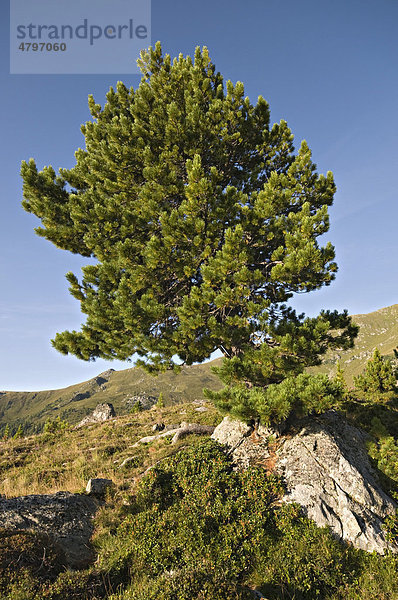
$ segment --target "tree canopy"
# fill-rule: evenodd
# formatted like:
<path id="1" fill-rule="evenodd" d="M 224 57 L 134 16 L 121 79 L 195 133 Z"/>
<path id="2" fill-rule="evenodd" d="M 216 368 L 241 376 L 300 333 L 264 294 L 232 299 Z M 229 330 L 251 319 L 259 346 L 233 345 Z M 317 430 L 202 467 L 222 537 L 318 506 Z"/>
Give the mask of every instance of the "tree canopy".
<path id="1" fill-rule="evenodd" d="M 35 232 L 64 249 L 94 260 L 84 267 L 81 282 L 73 273 L 67 273 L 71 294 L 78 299 L 87 318 L 80 331 L 58 333 L 52 343 L 58 351 L 85 359 L 128 359 L 136 353 L 145 359 L 145 367 L 154 371 L 172 366 L 176 356 L 185 364 L 204 361 L 218 348 L 226 358 L 221 375 L 230 384 L 238 381 L 259 387 L 279 383 L 288 375 L 298 375 L 306 366 L 317 364 L 328 347 L 351 347 L 356 330 L 346 312 L 326 311 L 314 319 L 299 315 L 286 304 L 293 294 L 314 291 L 333 282 L 337 268 L 332 244 L 319 245 L 318 238 L 329 230 L 328 207 L 332 204 L 336 186 L 331 172 L 319 176 L 305 140 L 296 153 L 292 133 L 284 120 L 271 125 L 268 103 L 260 96 L 254 106 L 244 94 L 243 83 L 225 82 L 210 59 L 206 48 L 196 48 L 194 59 L 181 55 L 172 61 L 158 43 L 140 56 L 142 79 L 136 91 L 119 82 L 114 90 L 111 86 L 104 107 L 88 97 L 92 119 L 80 128 L 85 136 L 85 149 L 77 149 L 75 167 L 55 172 L 51 165 L 38 172 L 34 159 L 22 164 L 24 191 L 23 207 L 42 220 Z"/>

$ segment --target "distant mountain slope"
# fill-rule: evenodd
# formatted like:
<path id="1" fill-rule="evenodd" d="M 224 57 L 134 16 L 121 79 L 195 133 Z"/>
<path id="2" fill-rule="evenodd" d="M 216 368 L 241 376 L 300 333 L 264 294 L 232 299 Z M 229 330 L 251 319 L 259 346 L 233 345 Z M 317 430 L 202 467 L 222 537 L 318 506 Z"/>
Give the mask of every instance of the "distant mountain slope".
<path id="1" fill-rule="evenodd" d="M 138 368 L 132 368 L 120 371 L 109 370 L 88 381 L 57 390 L 33 392 L 18 392 L 10 391 L 0 392 L 0 425 L 7 423 L 14 425 L 33 423 L 41 424 L 49 418 L 53 419 L 59 416 L 72 424 L 77 422 L 99 403 L 110 402 L 114 405 L 117 414 L 127 414 L 134 402 L 134 397 L 149 397 L 157 400 L 161 391 L 166 404 L 191 401 L 203 398 L 203 387 L 218 389 L 223 385 L 211 371 L 211 366 L 215 362 L 183 368 L 179 374 L 168 372 L 155 377 Z"/>
<path id="2" fill-rule="evenodd" d="M 162 391 L 166 405 L 203 398 L 202 388 L 220 389 L 222 384 L 211 371 L 211 366 L 221 359 L 217 361 L 183 368 L 180 374 L 167 372 L 155 378 L 139 368 L 132 368 L 121 371 L 109 370 L 88 381 L 59 390 L 35 392 L 0 392 L 0 425 L 8 423 L 14 427 L 21 423 L 32 423 L 41 424 L 49 418 L 61 417 L 71 423 L 76 423 L 99 403 L 111 401 L 119 415 L 129 412 L 134 396 L 145 396 L 157 398 Z M 350 385 L 353 377 L 362 371 L 366 362 L 371 356 L 375 347 L 378 347 L 383 355 L 392 356 L 394 348 L 398 347 L 398 304 L 367 314 L 354 315 L 353 319 L 361 328 L 354 348 L 348 351 L 328 353 L 322 365 L 310 371 L 315 372 L 324 372 L 332 376 L 336 370 L 336 365 L 339 358 L 347 380 Z"/>
<path id="3" fill-rule="evenodd" d="M 375 348 L 378 347 L 382 355 L 392 357 L 394 348 L 398 347 L 398 304 L 397 304 L 366 314 L 352 315 L 353 322 L 359 325 L 360 329 L 354 348 L 347 351 L 339 351 L 331 353 L 327 353 L 323 362 L 322 366 L 312 369 L 311 372 L 324 372 L 330 375 L 334 375 L 336 371 L 337 361 L 339 360 L 344 371 L 347 382 L 352 385 L 354 375 L 358 375 L 363 369 L 367 361 L 370 359 Z"/>

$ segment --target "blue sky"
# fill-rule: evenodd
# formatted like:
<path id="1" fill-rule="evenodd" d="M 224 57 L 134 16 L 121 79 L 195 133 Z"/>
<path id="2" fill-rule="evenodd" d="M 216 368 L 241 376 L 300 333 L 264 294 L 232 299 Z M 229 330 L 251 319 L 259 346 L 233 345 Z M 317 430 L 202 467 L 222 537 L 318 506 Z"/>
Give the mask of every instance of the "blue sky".
<path id="1" fill-rule="evenodd" d="M 248 0 L 244 2 L 226 0 L 191 2 L 179 0 L 152 0 L 152 41 L 161 40 L 164 50 L 174 56 L 180 52 L 192 54 L 196 45 L 207 45 L 213 61 L 226 79 L 244 81 L 246 94 L 255 102 L 260 93 L 270 102 L 272 122 L 285 118 L 295 134 L 296 146 L 306 138 L 320 173 L 333 170 L 338 188 L 331 213 L 331 228 L 327 237 L 336 246 L 339 269 L 336 281 L 328 288 L 296 298 L 295 307 L 313 315 L 323 308 L 347 308 L 351 314 L 371 311 L 398 302 L 397 255 L 397 176 L 398 82 L 397 71 L 398 47 L 396 31 L 398 4 L 395 0 Z M 78 274 L 85 260 L 61 250 L 35 235 L 33 229 L 40 222 L 21 209 L 22 187 L 19 172 L 21 160 L 34 157 L 39 168 L 51 164 L 56 169 L 74 165 L 74 150 L 85 145 L 79 125 L 88 119 L 87 96 L 92 92 L 97 102 L 102 103 L 108 88 L 119 80 L 135 87 L 139 84 L 139 75 L 9 75 L 9 24 L 8 2 L 1 1 L 0 37 L 1 201 L 2 214 L 0 265 L 0 390 L 32 390 L 58 388 L 87 379 L 111 366 L 117 369 L 130 367 L 128 363 L 86 363 L 59 354 L 51 348 L 50 340 L 56 332 L 79 327 L 83 320 L 77 301 L 69 296 L 64 275 L 71 270 Z"/>

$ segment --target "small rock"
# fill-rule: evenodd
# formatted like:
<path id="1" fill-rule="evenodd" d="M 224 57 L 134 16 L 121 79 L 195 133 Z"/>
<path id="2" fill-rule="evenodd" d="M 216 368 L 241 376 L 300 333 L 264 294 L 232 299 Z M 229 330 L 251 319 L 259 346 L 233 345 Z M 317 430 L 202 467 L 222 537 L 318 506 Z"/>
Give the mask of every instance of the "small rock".
<path id="1" fill-rule="evenodd" d="M 152 442 L 173 435 L 172 444 L 174 444 L 182 437 L 191 434 L 196 434 L 200 435 L 207 434 L 212 434 L 214 430 L 214 427 L 191 423 L 183 422 L 179 425 L 167 425 L 161 432 L 151 436 L 147 436 L 140 439 L 131 446 L 133 448 L 137 447 L 141 444 L 147 444 Z"/>
<path id="2" fill-rule="evenodd" d="M 177 424 L 173 424 L 165 425 L 164 429 L 161 431 L 165 432 L 177 429 L 181 426 L 180 425 L 179 423 Z"/>
<path id="3" fill-rule="evenodd" d="M 108 487 L 112 486 L 113 484 L 112 480 L 103 478 L 95 478 L 89 480 L 87 484 L 86 490 L 87 494 L 92 496 L 103 497 Z"/>
<path id="4" fill-rule="evenodd" d="M 208 426 L 196 424 L 192 424 L 184 423 L 175 433 L 172 440 L 172 445 L 176 444 L 180 439 L 186 436 L 191 434 L 202 435 L 211 435 L 214 431 L 214 426 Z"/>
<path id="5" fill-rule="evenodd" d="M 155 423 L 152 427 L 152 431 L 154 432 L 161 431 L 165 429 L 165 424 L 163 423 Z"/>
<path id="6" fill-rule="evenodd" d="M 195 409 L 196 412 L 204 412 L 208 411 L 208 408 L 204 406 L 200 406 L 200 407 Z"/>

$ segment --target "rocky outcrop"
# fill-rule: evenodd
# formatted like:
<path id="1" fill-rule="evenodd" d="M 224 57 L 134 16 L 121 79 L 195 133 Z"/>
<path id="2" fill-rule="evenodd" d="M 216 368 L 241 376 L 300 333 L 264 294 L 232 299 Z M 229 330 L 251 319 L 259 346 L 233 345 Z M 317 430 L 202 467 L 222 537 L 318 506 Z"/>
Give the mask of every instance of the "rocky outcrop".
<path id="1" fill-rule="evenodd" d="M 59 492 L 51 495 L 34 495 L 5 499 L 0 497 L 0 527 L 10 531 L 17 530 L 31 530 L 47 534 L 62 549 L 65 554 L 67 565 L 72 568 L 81 568 L 92 562 L 95 558 L 95 553 L 89 544 L 93 531 L 93 518 L 99 506 L 99 502 L 94 498 L 67 492 Z"/>
<path id="2" fill-rule="evenodd" d="M 278 460 L 275 469 L 286 479 L 287 493 L 284 500 L 288 502 L 296 502 L 305 507 L 308 515 L 319 525 L 328 525 L 342 539 L 352 542 L 355 547 L 368 551 L 384 552 L 388 546 L 382 527 L 383 520 L 396 509 L 396 505 L 380 487 L 376 473 L 370 463 L 366 450 L 366 435 L 358 429 L 350 425 L 336 413 L 330 412 L 319 418 L 311 419 L 294 437 L 285 440 L 278 452 Z"/>
<path id="3" fill-rule="evenodd" d="M 125 405 L 131 410 L 137 408 L 140 410 L 149 410 L 157 403 L 158 399 L 157 397 L 151 396 L 144 394 L 140 395 L 127 396 L 124 401 Z"/>
<path id="4" fill-rule="evenodd" d="M 87 425 L 101 423 L 106 421 L 115 417 L 116 415 L 113 405 L 109 403 L 105 403 L 97 405 L 92 414 L 87 416 L 75 427 L 76 429 Z"/>
<path id="5" fill-rule="evenodd" d="M 309 418 L 301 423 L 296 431 L 290 431 L 287 435 L 276 438 L 278 432 L 270 439 L 270 430 L 256 432 L 246 424 L 226 418 L 215 430 L 212 438 L 227 445 L 237 465 L 244 468 L 251 464 L 260 464 L 277 473 L 283 478 L 286 486 L 286 493 L 282 501 L 300 503 L 308 516 L 320 526 L 328 525 L 335 535 L 363 550 L 384 553 L 389 546 L 382 528 L 383 519 L 394 513 L 397 507 L 394 501 L 381 489 L 376 472 L 371 465 L 366 450 L 367 435 L 349 424 L 344 418 L 333 410 L 321 416 Z M 391 550 L 398 551 L 398 547 Z"/>
<path id="6" fill-rule="evenodd" d="M 95 376 L 94 380 L 98 385 L 102 385 L 103 383 L 108 381 L 110 377 L 115 371 L 113 368 L 111 368 L 101 373 L 96 377 Z"/>

